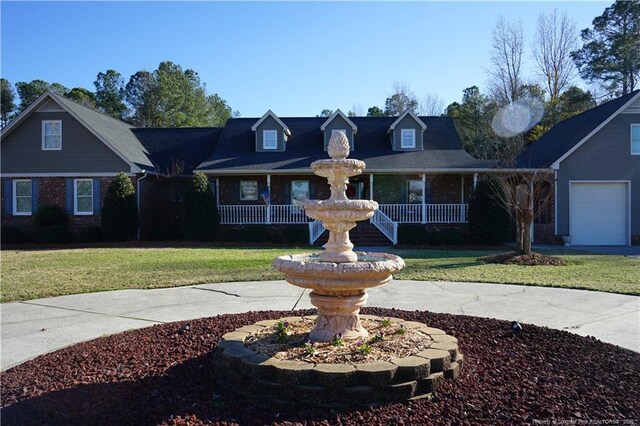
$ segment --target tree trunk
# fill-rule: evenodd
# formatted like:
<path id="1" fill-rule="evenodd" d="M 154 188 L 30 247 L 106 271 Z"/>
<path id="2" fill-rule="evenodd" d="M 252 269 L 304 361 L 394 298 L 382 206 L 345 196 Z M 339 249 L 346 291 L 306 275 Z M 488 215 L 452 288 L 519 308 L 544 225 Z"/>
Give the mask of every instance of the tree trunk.
<path id="1" fill-rule="evenodd" d="M 518 217 L 517 219 L 516 217 L 516 248 L 515 247 L 516 254 L 520 255 L 523 254 L 523 246 L 522 229 L 521 222 Z"/>
<path id="2" fill-rule="evenodd" d="M 531 243 L 532 245 L 531 238 L 531 223 L 522 223 L 522 250 L 521 254 L 529 256 L 532 252 Z"/>

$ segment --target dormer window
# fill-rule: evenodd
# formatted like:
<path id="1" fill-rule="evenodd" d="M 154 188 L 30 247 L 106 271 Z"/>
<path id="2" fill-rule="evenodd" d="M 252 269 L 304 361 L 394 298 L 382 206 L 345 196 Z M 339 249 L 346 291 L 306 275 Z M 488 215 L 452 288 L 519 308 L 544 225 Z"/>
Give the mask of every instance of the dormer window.
<path id="1" fill-rule="evenodd" d="M 273 150 L 277 149 L 277 131 L 275 130 L 264 130 L 263 133 L 263 149 L 266 150 Z"/>
<path id="2" fill-rule="evenodd" d="M 332 129 L 331 132 L 331 137 L 339 133 L 344 133 L 346 136 L 346 129 Z"/>
<path id="3" fill-rule="evenodd" d="M 42 123 L 42 150 L 62 150 L 62 124 L 61 120 L 43 120 Z"/>
<path id="4" fill-rule="evenodd" d="M 354 136 L 357 132 L 358 128 L 352 120 L 339 109 L 337 109 L 333 114 L 324 121 L 320 128 L 323 133 L 324 145 L 324 150 L 327 150 L 329 139 L 338 132 L 342 132 L 346 136 L 349 141 L 351 151 L 355 151 Z"/>
<path id="5" fill-rule="evenodd" d="M 401 129 L 401 148 L 415 148 L 416 144 L 415 137 L 415 129 Z"/>
<path id="6" fill-rule="evenodd" d="M 256 152 L 285 151 L 288 138 L 291 136 L 291 132 L 285 123 L 281 120 L 269 109 L 261 118 L 254 123 L 251 129 L 255 134 L 255 146 Z"/>

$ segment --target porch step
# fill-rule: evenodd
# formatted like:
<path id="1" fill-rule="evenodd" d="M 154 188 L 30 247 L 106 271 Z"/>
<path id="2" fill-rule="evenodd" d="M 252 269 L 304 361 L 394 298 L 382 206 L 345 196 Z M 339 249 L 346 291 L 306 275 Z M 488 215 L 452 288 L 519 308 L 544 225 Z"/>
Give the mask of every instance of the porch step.
<path id="1" fill-rule="evenodd" d="M 354 246 L 388 246 L 392 244 L 390 240 L 383 235 L 378 229 L 367 221 L 357 222 L 356 227 L 350 231 L 350 239 Z M 323 233 L 314 244 L 314 246 L 323 246 L 328 240 L 329 231 Z"/>

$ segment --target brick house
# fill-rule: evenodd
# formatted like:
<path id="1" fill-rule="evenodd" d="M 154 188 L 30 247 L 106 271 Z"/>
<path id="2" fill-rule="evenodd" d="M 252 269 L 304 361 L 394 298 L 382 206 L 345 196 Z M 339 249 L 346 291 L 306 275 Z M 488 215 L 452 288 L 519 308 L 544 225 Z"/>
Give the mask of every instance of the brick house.
<path id="1" fill-rule="evenodd" d="M 309 165 L 314 159 L 327 158 L 326 147 L 332 132 L 343 131 L 352 144 L 352 156 L 368 163 L 366 173 L 351 180 L 348 189 L 350 198 L 373 198 L 382 205 L 371 232 L 387 229 L 386 237 L 395 242 L 396 236 L 388 230 L 404 222 L 458 226 L 467 222 L 467 202 L 478 173 L 496 171 L 490 162 L 475 159 L 465 152 L 451 119 L 447 117 L 419 117 L 408 110 L 399 117 L 348 117 L 339 110 L 328 118 L 280 118 L 270 110 L 260 118 L 230 119 L 224 128 L 138 129 L 48 91 L 2 130 L 2 225 L 31 228 L 33 214 L 40 205 L 55 204 L 66 209 L 73 230 L 100 223 L 100 209 L 106 189 L 117 172 L 124 172 L 132 179 L 138 194 L 142 237 L 164 235 L 159 229 L 177 218 L 183 185 L 195 169 L 210 175 L 224 226 L 251 224 L 287 225 L 300 224 L 314 228 L 300 208 L 300 202 L 308 198 L 325 198 L 328 190 L 327 182 L 312 174 Z M 322 231 L 315 223 L 316 235 Z"/>

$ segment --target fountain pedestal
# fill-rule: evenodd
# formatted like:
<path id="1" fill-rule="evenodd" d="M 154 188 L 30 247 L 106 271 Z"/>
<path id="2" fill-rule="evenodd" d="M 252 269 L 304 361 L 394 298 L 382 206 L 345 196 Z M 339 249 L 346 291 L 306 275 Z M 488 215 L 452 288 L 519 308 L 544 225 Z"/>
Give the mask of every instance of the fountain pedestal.
<path id="1" fill-rule="evenodd" d="M 309 334 L 310 339 L 316 341 L 331 341 L 338 333 L 345 340 L 365 339 L 370 335 L 367 331 L 361 324 L 359 314 L 360 308 L 364 306 L 368 297 L 367 293 L 363 292 L 353 296 L 344 296 L 340 297 L 318 294 L 314 291 L 310 293 L 310 301 L 318 310 L 318 315 L 315 327 Z"/>

